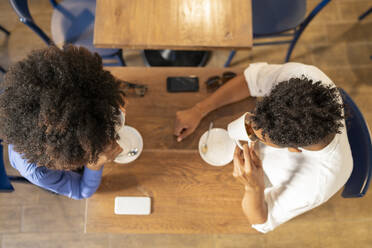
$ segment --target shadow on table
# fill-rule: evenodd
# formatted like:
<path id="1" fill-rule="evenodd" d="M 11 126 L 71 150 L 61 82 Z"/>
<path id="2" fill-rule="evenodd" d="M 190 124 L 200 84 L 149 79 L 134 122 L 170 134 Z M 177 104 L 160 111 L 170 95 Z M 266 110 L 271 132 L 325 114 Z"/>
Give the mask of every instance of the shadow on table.
<path id="1" fill-rule="evenodd" d="M 112 174 L 107 174 L 102 177 L 102 181 L 100 186 L 98 190 L 99 193 L 106 193 L 123 192 L 124 189 L 128 194 L 129 194 L 133 193 L 138 195 L 139 194 L 143 195 L 145 190 L 142 188 L 135 174 L 122 171 L 124 172 Z M 143 183 L 144 179 L 141 179 L 142 184 Z"/>

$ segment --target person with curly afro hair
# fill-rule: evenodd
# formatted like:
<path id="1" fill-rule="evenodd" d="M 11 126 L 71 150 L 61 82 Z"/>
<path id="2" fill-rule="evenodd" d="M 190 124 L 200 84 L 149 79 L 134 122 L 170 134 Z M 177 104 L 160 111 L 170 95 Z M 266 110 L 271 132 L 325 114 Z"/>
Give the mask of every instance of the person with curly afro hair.
<path id="1" fill-rule="evenodd" d="M 324 203 L 340 189 L 347 181 L 352 172 L 353 162 L 351 151 L 346 131 L 343 102 L 340 94 L 334 83 L 320 70 L 314 66 L 306 65 L 299 63 L 288 63 L 280 65 L 270 65 L 266 63 L 256 63 L 250 65 L 244 72 L 227 82 L 211 95 L 191 108 L 176 113 L 174 133 L 178 141 L 182 141 L 196 129 L 202 118 L 215 109 L 253 96 L 256 104 L 254 109 L 243 109 L 245 118 L 245 134 L 250 140 L 249 144 L 243 144 L 243 151 L 237 146 L 235 150 L 233 176 L 242 183 L 245 191 L 242 202 L 242 209 L 252 227 L 263 233 L 269 232 L 281 224 Z"/>
<path id="2" fill-rule="evenodd" d="M 122 150 L 116 141 L 118 137 L 116 127 L 123 125 L 124 109 L 124 94 L 119 80 L 115 79 L 109 72 L 103 69 L 102 60 L 98 54 L 93 54 L 83 47 L 77 47 L 69 45 L 62 49 L 51 47 L 31 52 L 25 59 L 14 64 L 6 74 L 0 90 L 0 137 L 8 146 L 9 160 L 11 164 L 23 176 L 32 183 L 53 192 L 76 199 L 89 198 L 97 189 L 101 180 L 103 165 L 113 160 Z"/>

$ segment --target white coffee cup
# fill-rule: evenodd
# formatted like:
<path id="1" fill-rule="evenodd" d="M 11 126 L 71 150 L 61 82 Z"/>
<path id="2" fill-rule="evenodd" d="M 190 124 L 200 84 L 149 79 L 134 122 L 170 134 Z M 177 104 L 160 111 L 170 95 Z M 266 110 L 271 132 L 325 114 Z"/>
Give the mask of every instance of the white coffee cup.
<path id="1" fill-rule="evenodd" d="M 250 145 L 251 141 L 248 135 L 245 125 L 246 119 L 248 114 L 249 115 L 251 113 L 247 112 L 240 117 L 229 124 L 228 125 L 227 130 L 229 135 L 231 139 L 233 139 L 238 147 L 243 150 L 243 145 L 241 144 L 241 140 L 242 141 L 248 142 L 248 145 Z"/>

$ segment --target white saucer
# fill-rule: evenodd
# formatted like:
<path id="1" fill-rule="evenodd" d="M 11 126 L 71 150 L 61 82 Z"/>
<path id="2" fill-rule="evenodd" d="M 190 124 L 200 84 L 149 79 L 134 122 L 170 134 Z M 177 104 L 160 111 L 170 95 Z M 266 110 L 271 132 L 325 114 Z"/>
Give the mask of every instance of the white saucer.
<path id="1" fill-rule="evenodd" d="M 204 133 L 201 137 L 199 141 L 199 153 L 202 159 L 209 164 L 215 166 L 223 166 L 229 163 L 233 160 L 233 155 L 235 147 L 236 146 L 233 140 L 229 136 L 226 130 L 221 128 L 215 128 L 211 129 L 207 145 L 208 149 L 206 154 L 201 153 L 201 148 L 207 137 L 207 133 L 208 131 Z"/>
<path id="2" fill-rule="evenodd" d="M 115 159 L 114 162 L 122 164 L 126 164 L 131 162 L 138 158 L 140 155 L 143 149 L 143 140 L 141 134 L 134 128 L 129 126 L 123 125 L 118 132 L 120 139 L 117 141 L 119 145 L 123 148 L 123 152 L 118 155 Z M 136 148 L 138 149 L 138 153 L 136 155 L 132 156 L 128 156 L 128 152 L 133 149 L 134 149 Z"/>

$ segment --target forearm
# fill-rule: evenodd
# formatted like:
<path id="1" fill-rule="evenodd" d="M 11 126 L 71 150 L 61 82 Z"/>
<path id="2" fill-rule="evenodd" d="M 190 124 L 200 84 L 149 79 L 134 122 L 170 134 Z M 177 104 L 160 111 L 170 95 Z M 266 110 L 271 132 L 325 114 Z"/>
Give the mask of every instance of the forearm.
<path id="1" fill-rule="evenodd" d="M 266 222 L 268 213 L 267 205 L 264 198 L 264 194 L 263 190 L 257 190 L 259 191 L 251 190 L 246 190 L 242 201 L 242 207 L 243 211 L 247 218 L 251 225 L 252 224 L 261 224 Z"/>
<path id="2" fill-rule="evenodd" d="M 212 111 L 221 107 L 244 99 L 250 96 L 249 90 L 244 76 L 243 74 L 242 74 L 232 79 L 227 83 L 222 86 L 210 96 L 195 105 L 194 107 L 197 108 L 203 117 Z"/>
<path id="3" fill-rule="evenodd" d="M 99 186 L 101 181 L 102 176 L 103 166 L 101 166 L 99 170 L 93 170 L 86 167 L 80 181 L 80 198 L 88 198 L 94 194 Z"/>

